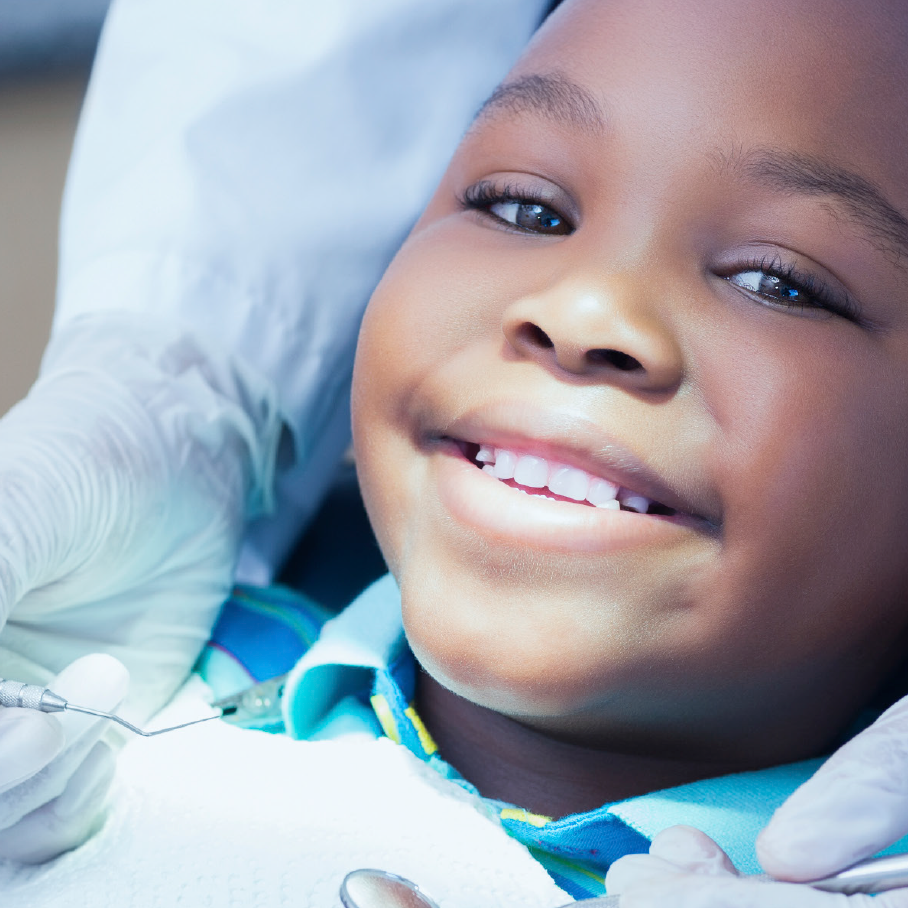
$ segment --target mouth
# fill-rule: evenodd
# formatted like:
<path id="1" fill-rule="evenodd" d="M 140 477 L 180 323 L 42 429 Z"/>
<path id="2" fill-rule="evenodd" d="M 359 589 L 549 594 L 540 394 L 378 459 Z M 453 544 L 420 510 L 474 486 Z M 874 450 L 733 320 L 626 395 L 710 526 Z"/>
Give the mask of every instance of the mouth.
<path id="1" fill-rule="evenodd" d="M 664 462 L 654 453 L 647 461 L 622 440 L 568 406 L 541 408 L 522 400 L 499 400 L 465 412 L 441 423 L 435 410 L 417 431 L 418 445 L 429 458 L 442 508 L 452 519 L 448 525 L 482 537 L 492 546 L 570 553 L 610 554 L 648 546 L 688 545 L 693 539 L 719 539 L 722 522 L 714 502 L 714 492 L 697 470 L 677 465 L 691 460 L 691 455 L 673 452 L 673 471 L 664 473 L 653 464 Z"/>
<path id="2" fill-rule="evenodd" d="M 465 457 L 485 473 L 516 491 L 535 497 L 577 505 L 608 510 L 621 510 L 645 515 L 671 517 L 679 513 L 675 508 L 642 494 L 636 490 L 573 466 L 545 458 L 537 454 L 517 451 L 488 444 L 457 441 L 458 446 Z"/>

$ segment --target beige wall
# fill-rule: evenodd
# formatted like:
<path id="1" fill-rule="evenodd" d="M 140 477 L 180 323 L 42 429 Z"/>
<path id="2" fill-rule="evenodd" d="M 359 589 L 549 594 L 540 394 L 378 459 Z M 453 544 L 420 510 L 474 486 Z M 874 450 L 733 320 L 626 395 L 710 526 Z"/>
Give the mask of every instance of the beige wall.
<path id="1" fill-rule="evenodd" d="M 57 223 L 66 167 L 85 83 L 83 76 L 67 76 L 42 81 L 0 82 L 0 415 L 24 395 L 36 375 L 39 359 L 48 336 L 56 277 Z"/>

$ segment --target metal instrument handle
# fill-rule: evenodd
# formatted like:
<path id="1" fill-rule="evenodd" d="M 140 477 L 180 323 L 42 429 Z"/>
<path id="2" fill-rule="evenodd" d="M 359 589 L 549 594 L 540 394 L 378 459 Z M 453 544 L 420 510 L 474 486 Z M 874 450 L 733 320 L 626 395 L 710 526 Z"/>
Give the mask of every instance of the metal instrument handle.
<path id="1" fill-rule="evenodd" d="M 146 731 L 114 714 L 72 704 L 49 689 L 40 686 L 7 679 L 0 679 L 0 706 L 5 707 L 33 709 L 48 713 L 60 712 L 66 710 L 95 716 L 115 722 L 139 735 L 149 737 L 221 717 L 214 715 L 173 726 L 152 731 Z"/>

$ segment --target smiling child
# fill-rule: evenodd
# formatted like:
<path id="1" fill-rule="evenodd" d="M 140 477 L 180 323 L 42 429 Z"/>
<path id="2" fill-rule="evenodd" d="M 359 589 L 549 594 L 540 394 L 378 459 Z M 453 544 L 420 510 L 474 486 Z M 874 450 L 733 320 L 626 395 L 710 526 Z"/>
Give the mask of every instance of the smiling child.
<path id="1" fill-rule="evenodd" d="M 213 691 L 235 723 L 290 735 L 265 735 L 210 721 L 174 734 L 138 739 L 124 749 L 104 816 L 99 809 L 113 770 L 110 751 L 86 734 L 73 743 L 50 716 L 47 767 L 15 778 L 28 737 L 13 735 L 1 818 L 3 908 L 178 904 L 335 906 L 344 876 L 364 866 L 411 876 L 446 908 L 556 908 L 568 899 L 617 890 L 664 858 L 657 835 L 680 824 L 699 828 L 746 874 L 759 871 L 755 838 L 775 810 L 863 720 L 903 686 L 908 641 L 908 5 L 903 0 L 564 0 L 477 115 L 429 204 L 373 294 L 360 335 L 352 390 L 356 461 L 365 504 L 390 572 L 329 622 L 320 608 L 295 593 L 242 587 L 227 604 L 195 677 L 159 717 L 157 728 L 200 718 Z M 162 691 L 189 667 L 238 546 L 246 459 L 260 459 L 262 499 L 276 453 L 280 409 L 268 381 L 199 378 L 209 367 L 188 334 L 172 347 L 120 334 L 97 314 L 116 356 L 136 356 L 142 388 L 100 372 L 97 471 L 56 473 L 35 500 L 63 502 L 64 525 L 82 498 L 89 516 L 109 492 L 119 514 L 9 544 L 41 565 L 47 547 L 60 574 L 8 562 L 8 586 L 29 590 L 32 608 L 2 630 L 6 651 L 40 679 L 59 654 L 97 644 L 127 661 L 140 696 Z M 867 747 L 867 767 L 840 840 L 881 844 L 886 819 L 872 816 L 887 785 L 899 789 L 905 755 L 885 725 Z M 753 884 L 738 904 L 830 904 L 826 894 L 787 885 Z M 146 261 L 121 239 L 77 276 L 80 300 L 107 262 Z M 63 358 L 56 382 L 76 399 L 91 355 Z M 385 198 L 352 191 L 335 210 L 388 218 Z M 184 375 L 192 394 L 145 376 L 153 358 Z M 81 410 L 54 410 L 63 434 L 42 435 L 39 449 L 59 448 Z M 260 407 L 274 446 L 254 447 L 246 408 Z M 221 442 L 208 417 L 234 424 L 232 396 L 251 392 L 238 425 Z M 213 135 L 192 120 L 178 133 L 197 148 Z M 350 16 L 324 3 L 326 36 Z M 170 476 L 204 477 L 213 492 L 170 483 Z M 143 513 L 155 530 L 121 566 L 129 542 L 142 539 Z M 218 129 L 224 104 L 193 113 Z M 221 60 L 232 74 L 254 42 Z M 11 487 L 30 523 L 31 491 Z M 142 98 L 167 68 L 150 63 Z M 188 428 L 170 438 L 162 412 Z M 270 74 L 260 88 L 288 98 Z M 809 849 L 782 855 L 783 871 Z"/>
<path id="2" fill-rule="evenodd" d="M 446 759 L 486 796 L 558 818 L 664 787 L 818 756 L 831 748 L 904 659 L 908 621 L 908 269 L 908 9 L 893 1 L 765 0 L 755 2 L 569 0 L 553 15 L 464 137 L 434 197 L 372 298 L 361 333 L 354 384 L 354 433 L 363 494 L 385 557 L 399 585 L 407 639 L 420 665 L 415 708 Z"/>
<path id="3" fill-rule="evenodd" d="M 908 6 L 888 0 L 565 0 L 464 136 L 435 195 L 374 293 L 363 324 L 354 375 L 353 418 L 358 471 L 367 508 L 390 572 L 279 667 L 280 645 L 314 637 L 324 616 L 307 624 L 295 610 L 271 638 L 250 633 L 251 619 L 280 612 L 286 593 L 262 593 L 229 629 L 223 619 L 201 669 L 213 669 L 219 648 L 254 640 L 267 688 L 237 702 L 283 706 L 257 725 L 325 746 L 247 733 L 216 722 L 123 753 L 135 796 L 94 838 L 81 878 L 108 860 L 158 876 L 201 841 L 208 847 L 204 877 L 193 867 L 167 878 L 208 889 L 251 867 L 250 893 L 276 884 L 275 905 L 304 890 L 311 905 L 335 904 L 343 873 L 375 866 L 413 877 L 446 905 L 562 905 L 566 896 L 598 895 L 615 860 L 648 850 L 653 837 L 678 823 L 697 827 L 716 841 L 745 873 L 757 872 L 754 840 L 775 809 L 897 684 L 908 638 L 908 60 Z M 162 841 L 153 816 L 177 816 Z M 160 780 L 160 765 L 181 765 L 174 782 Z"/>

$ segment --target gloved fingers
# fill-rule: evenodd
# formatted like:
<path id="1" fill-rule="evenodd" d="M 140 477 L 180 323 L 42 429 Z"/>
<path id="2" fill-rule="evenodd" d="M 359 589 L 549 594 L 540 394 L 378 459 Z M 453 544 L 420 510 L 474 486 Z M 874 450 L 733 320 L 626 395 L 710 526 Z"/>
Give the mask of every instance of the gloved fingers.
<path id="1" fill-rule="evenodd" d="M 665 829 L 654 837 L 650 849 L 650 855 L 663 859 L 687 871 L 716 876 L 739 876 L 734 865 L 719 845 L 703 832 L 690 826 L 680 825 Z"/>
<path id="2" fill-rule="evenodd" d="M 744 877 L 714 876 L 680 872 L 672 877 L 667 876 L 637 883 L 620 892 L 620 908 L 716 908 L 908 908 L 908 902 L 901 893 L 888 893 L 890 897 L 896 897 L 900 900 L 881 901 L 883 897 L 874 898 L 864 895 L 845 896 L 841 894 L 821 892 L 804 885 L 758 881 Z"/>
<path id="3" fill-rule="evenodd" d="M 125 667 L 114 657 L 104 653 L 94 653 L 77 659 L 61 671 L 48 686 L 54 692 L 75 705 L 84 706 L 104 712 L 114 712 L 126 695 L 129 683 L 129 674 Z M 67 747 L 71 746 L 83 735 L 95 727 L 100 720 L 88 714 L 66 710 L 55 714 L 66 736 Z"/>
<path id="4" fill-rule="evenodd" d="M 9 828 L 0 830 L 0 858 L 27 863 L 43 862 L 80 845 L 96 832 L 103 820 L 102 808 L 115 772 L 116 763 L 112 748 L 104 742 L 97 741 L 71 777 L 60 795 L 27 814 Z"/>
<path id="5" fill-rule="evenodd" d="M 872 725 L 841 748 L 779 808 L 757 841 L 757 852 L 762 865 L 772 876 L 798 881 L 825 877 L 877 852 L 908 833 L 908 701 L 907 697 L 888 710 Z"/>
<path id="6" fill-rule="evenodd" d="M 652 855 L 632 854 L 620 858 L 611 865 L 605 877 L 605 885 L 608 895 L 621 895 L 644 884 L 682 878 L 687 872 L 671 862 Z"/>
<path id="7" fill-rule="evenodd" d="M 660 880 L 680 879 L 691 873 L 710 876 L 737 877 L 737 871 L 723 850 L 706 834 L 691 827 L 678 825 L 662 831 L 652 841 L 648 855 L 627 855 L 612 864 L 606 876 L 606 889 L 609 894 L 621 894 L 640 885 Z"/>
<path id="8" fill-rule="evenodd" d="M 63 749 L 33 775 L 8 788 L 0 798 L 0 829 L 7 829 L 17 824 L 29 814 L 62 795 L 70 785 L 78 784 L 77 772 L 107 727 L 107 721 L 102 718 L 66 711 L 43 717 L 56 723 L 65 742 Z M 125 694 L 128 683 L 128 674 L 122 664 L 112 657 L 102 654 L 93 654 L 78 659 L 57 676 L 49 686 L 57 693 L 75 703 L 107 711 L 115 707 Z"/>
<path id="9" fill-rule="evenodd" d="M 15 708 L 0 708 L 0 795 L 36 774 L 58 756 L 65 746 L 65 735 L 59 723 L 52 716 L 31 710 Z"/>

